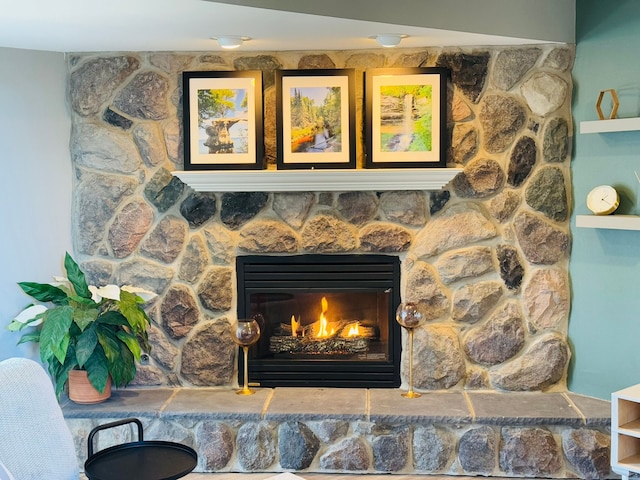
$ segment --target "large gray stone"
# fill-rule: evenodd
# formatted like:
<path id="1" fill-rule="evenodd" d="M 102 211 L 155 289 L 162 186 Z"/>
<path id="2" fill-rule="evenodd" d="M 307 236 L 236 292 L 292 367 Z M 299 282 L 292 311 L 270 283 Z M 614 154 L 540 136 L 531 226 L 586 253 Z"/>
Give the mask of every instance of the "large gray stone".
<path id="1" fill-rule="evenodd" d="M 277 221 L 271 220 L 256 220 L 244 226 L 240 232 L 238 247 L 246 252 L 259 253 L 293 253 L 297 251 L 299 247 L 299 239 L 293 230 L 287 225 Z"/>
<path id="2" fill-rule="evenodd" d="M 103 104 L 112 96 L 115 89 L 134 71 L 140 67 L 140 61 L 132 56 L 116 56 L 112 57 L 104 57 L 91 59 L 83 63 L 70 74 L 70 81 L 69 91 L 72 109 L 82 116 L 94 115 L 100 112 Z"/>
<path id="3" fill-rule="evenodd" d="M 167 95 L 169 87 L 169 81 L 162 75 L 153 71 L 138 72 L 123 89 L 118 93 L 113 102 L 114 106 L 121 111 L 130 116 L 146 120 L 161 120 L 167 118 L 169 114 L 167 106 Z"/>
<path id="4" fill-rule="evenodd" d="M 584 428 L 578 429 L 567 429 L 562 432 L 562 445 L 565 456 L 571 465 L 581 478 L 590 479 L 599 479 L 610 478 L 611 471 L 610 467 L 611 463 L 611 437 L 601 432 Z"/>
<path id="5" fill-rule="evenodd" d="M 198 287 L 197 294 L 204 307 L 212 311 L 217 312 L 229 310 L 232 305 L 233 292 L 232 288 L 232 273 L 231 269 L 224 267 L 211 267 Z"/>
<path id="6" fill-rule="evenodd" d="M 479 321 L 495 306 L 502 296 L 504 292 L 502 286 L 499 282 L 491 281 L 483 281 L 485 282 L 470 283 L 463 286 L 457 290 L 454 294 L 452 302 L 453 306 L 452 313 L 452 318 L 454 321 L 468 323 L 475 323 Z"/>
<path id="7" fill-rule="evenodd" d="M 219 422 L 214 422 L 204 421 L 196 427 L 196 435 L 198 447 L 198 456 L 204 460 L 204 467 L 206 471 L 214 471 L 221 470 L 228 465 L 232 458 L 234 451 L 234 434 L 231 428 L 226 424 Z"/>
<path id="8" fill-rule="evenodd" d="M 510 302 L 491 316 L 487 322 L 467 334 L 464 339 L 464 349 L 469 358 L 479 364 L 490 366 L 499 364 L 516 355 L 523 348 L 525 341 L 525 331 L 521 315 L 516 305 Z"/>
<path id="9" fill-rule="evenodd" d="M 218 322 L 208 323 L 197 329 L 188 339 L 183 346 L 180 372 L 183 377 L 194 386 L 216 386 L 229 385 L 234 371 L 234 361 L 237 348 L 231 337 L 229 324 L 223 320 Z"/>
<path id="10" fill-rule="evenodd" d="M 316 199 L 315 194 L 307 192 L 301 193 L 296 192 L 292 193 L 274 193 L 272 210 L 289 225 L 294 228 L 299 229 L 304 223 Z"/>
<path id="11" fill-rule="evenodd" d="M 422 307 L 422 311 L 426 319 L 433 320 L 444 315 L 448 312 L 449 304 L 449 300 L 446 289 L 439 284 L 435 270 L 431 265 L 425 262 L 416 262 L 411 269 L 407 273 L 404 301 L 411 302 L 420 303 Z"/>
<path id="12" fill-rule="evenodd" d="M 521 80 L 526 72 L 530 70 L 535 64 L 541 53 L 541 48 L 527 48 L 509 49 L 501 51 L 498 55 L 494 63 L 492 76 L 493 82 L 497 88 L 505 91 L 509 90 Z"/>
<path id="13" fill-rule="evenodd" d="M 263 192 L 250 192 L 246 193 L 243 192 L 239 193 L 224 193 L 222 197 L 222 202 L 220 213 L 220 219 L 225 225 L 231 229 L 236 229 L 255 217 L 266 205 L 268 198 L 268 194 Z"/>
<path id="14" fill-rule="evenodd" d="M 369 469 L 371 462 L 368 450 L 363 441 L 358 438 L 346 438 L 329 448 L 320 458 L 320 466 L 322 469 L 339 471 L 365 471 Z"/>
<path id="15" fill-rule="evenodd" d="M 282 468 L 296 471 L 308 468 L 311 464 L 320 447 L 320 442 L 309 427 L 302 422 L 286 422 L 281 424 L 278 430 L 278 446 L 280 465 Z"/>
<path id="16" fill-rule="evenodd" d="M 399 252 L 406 251 L 411 244 L 412 238 L 411 232 L 402 226 L 380 222 L 369 224 L 360 230 L 359 235 L 359 241 L 361 249 L 366 252 Z"/>
<path id="17" fill-rule="evenodd" d="M 160 265 L 154 262 L 137 257 L 132 258 L 132 259 L 119 264 L 118 266 L 115 280 L 118 285 L 132 285 L 150 290 L 158 294 L 162 294 L 173 278 L 174 272 L 171 268 Z"/>
<path id="18" fill-rule="evenodd" d="M 196 228 L 201 226 L 211 219 L 215 215 L 217 208 L 217 202 L 215 194 L 211 192 L 190 192 L 186 199 L 180 204 L 180 214 L 188 221 L 190 228 Z"/>
<path id="19" fill-rule="evenodd" d="M 206 247 L 201 235 L 194 235 L 185 247 L 181 260 L 178 272 L 178 277 L 182 280 L 194 284 L 200 277 L 209 263 Z"/>
<path id="20" fill-rule="evenodd" d="M 430 257 L 449 250 L 469 245 L 473 243 L 495 237 L 497 233 L 495 226 L 473 203 L 452 205 L 438 217 L 430 221 L 416 236 L 410 251 L 416 257 Z"/>
<path id="21" fill-rule="evenodd" d="M 528 320 L 536 330 L 555 329 L 562 329 L 568 319 L 570 308 L 570 286 L 566 272 L 555 269 L 541 269 L 535 271 L 527 283 L 523 293 L 522 300 Z"/>
<path id="22" fill-rule="evenodd" d="M 374 193 L 368 192 L 348 192 L 339 194 L 337 200 L 337 209 L 346 220 L 356 225 L 361 225 L 373 219 L 378 207 L 378 200 Z"/>
<path id="23" fill-rule="evenodd" d="M 96 253 L 104 240 L 107 226 L 121 201 L 133 193 L 138 183 L 136 179 L 115 175 L 88 173 L 82 172 L 80 179 L 80 183 L 74 190 L 72 212 L 73 218 L 75 219 L 73 231 L 74 237 L 74 244 L 76 252 L 91 255 Z"/>
<path id="24" fill-rule="evenodd" d="M 522 136 L 518 141 L 514 147 L 510 155 L 507 179 L 508 183 L 514 187 L 518 187 L 523 184 L 531 172 L 536 163 L 538 153 L 538 149 L 535 141 L 532 137 L 526 136 Z"/>
<path id="25" fill-rule="evenodd" d="M 453 128 L 450 151 L 450 161 L 456 164 L 460 164 L 464 165 L 476 155 L 479 149 L 480 137 L 478 130 L 472 123 L 465 123 L 463 124 L 456 124 Z"/>
<path id="26" fill-rule="evenodd" d="M 124 258 L 132 254 L 138 246 L 141 240 L 148 231 L 152 224 L 153 218 L 153 212 L 146 202 L 139 200 L 133 200 L 125 206 L 116 216 L 109 230 L 108 239 L 114 257 L 119 258 Z"/>
<path id="27" fill-rule="evenodd" d="M 465 378 L 465 364 L 457 333 L 452 327 L 441 325 L 428 325 L 417 330 L 414 335 L 414 368 L 413 372 L 414 386 L 418 388 L 433 390 L 452 388 Z M 403 361 L 403 375 L 406 379 L 408 375 L 408 360 Z"/>
<path id="28" fill-rule="evenodd" d="M 569 94 L 569 86 L 565 80 L 556 75 L 545 72 L 540 72 L 533 75 L 523 83 L 520 89 L 522 95 L 526 100 L 528 105 L 532 112 L 540 116 L 544 116 L 554 112 L 560 108 Z"/>
<path id="29" fill-rule="evenodd" d="M 566 220 L 569 208 L 567 200 L 567 195 L 564 176 L 561 170 L 555 167 L 549 167 L 538 170 L 528 184 L 525 193 L 525 199 L 528 205 L 535 209 L 554 221 L 559 222 Z"/>
<path id="30" fill-rule="evenodd" d="M 526 212 L 522 212 L 515 217 L 514 228 L 518 241 L 527 260 L 532 263 L 537 264 L 550 265 L 556 263 L 567 255 L 570 247 L 570 239 L 568 234 L 558 228 L 551 225 L 536 215 Z"/>
<path id="31" fill-rule="evenodd" d="M 482 426 L 478 428 L 473 428 L 464 433 L 460 439 L 458 453 L 460 464 L 466 473 L 482 475 L 491 475 L 495 468 L 495 461 L 497 446 L 496 435 L 492 428 L 488 426 Z"/>
<path id="32" fill-rule="evenodd" d="M 140 123 L 135 126 L 132 131 L 133 139 L 138 149 L 140 155 L 145 164 L 152 167 L 160 165 L 164 163 L 167 157 L 166 149 L 164 143 L 161 131 L 159 125 L 148 123 Z"/>
<path id="33" fill-rule="evenodd" d="M 505 179 L 505 175 L 500 165 L 497 161 L 490 159 L 477 159 L 468 163 L 462 173 L 457 175 L 452 182 L 453 189 L 458 196 L 464 198 L 482 198 L 490 196 L 494 194 L 502 188 Z"/>
<path id="34" fill-rule="evenodd" d="M 557 444 L 551 432 L 542 428 L 530 428 L 506 427 L 502 430 L 502 439 L 500 451 L 500 468 L 508 475 L 527 477 L 550 477 L 558 474 L 562 466 L 561 455 Z"/>
<path id="35" fill-rule="evenodd" d="M 165 212 L 178 201 L 184 190 L 185 184 L 181 182 L 179 178 L 175 177 L 165 168 L 160 168 L 147 183 L 144 189 L 144 196 L 161 212 Z"/>
<path id="36" fill-rule="evenodd" d="M 163 328 L 172 338 L 182 338 L 186 336 L 198 322 L 200 318 L 200 314 L 196 299 L 193 294 L 191 288 L 180 284 L 171 286 L 162 300 L 160 309 Z"/>
<path id="37" fill-rule="evenodd" d="M 336 218 L 335 216 L 326 214 L 319 214 L 309 219 L 305 225 L 301 235 L 302 241 L 302 247 L 309 252 L 322 253 L 348 252 L 357 248 L 357 232 L 353 226 Z"/>
<path id="38" fill-rule="evenodd" d="M 544 390 L 560 381 L 564 376 L 570 356 L 569 348 L 565 340 L 559 334 L 551 333 L 542 336 L 527 348 L 525 353 L 496 370 L 493 370 L 490 374 L 492 384 L 496 387 L 504 390 L 517 391 L 529 391 Z"/>
<path id="39" fill-rule="evenodd" d="M 274 434 L 266 423 L 261 422 L 259 423 L 245 423 L 239 428 L 236 441 L 238 461 L 243 469 L 249 471 L 259 471 L 267 469 L 273 464 L 276 458 L 276 443 Z"/>
<path id="40" fill-rule="evenodd" d="M 112 173 L 132 174 L 138 171 L 141 163 L 141 158 L 130 135 L 113 129 L 107 129 L 91 124 L 75 124 L 70 147 L 73 160 L 76 165 Z"/>
<path id="41" fill-rule="evenodd" d="M 476 103 L 479 99 L 484 88 L 488 71 L 488 65 L 490 58 L 489 52 L 466 53 L 467 52 L 457 52 L 453 53 L 445 53 L 439 56 L 436 62 L 436 66 L 450 68 L 453 84 L 463 92 L 472 102 Z"/>
<path id="42" fill-rule="evenodd" d="M 552 118 L 545 127 L 542 153 L 545 161 L 551 163 L 558 163 L 563 162 L 568 158 L 570 141 L 569 132 L 569 126 L 567 120 L 563 118 Z"/>
<path id="43" fill-rule="evenodd" d="M 525 109 L 518 101 L 511 97 L 500 95 L 489 95 L 484 98 L 479 117 L 480 122 L 484 131 L 484 145 L 486 150 L 490 153 L 500 153 L 504 151 L 512 144 L 520 130 L 524 127 L 527 116 Z"/>
<path id="44" fill-rule="evenodd" d="M 493 261 L 490 247 L 479 246 L 447 252 L 440 256 L 435 265 L 439 274 L 440 280 L 446 284 L 452 283 L 465 278 L 477 277 L 493 269 Z"/>
<path id="45" fill-rule="evenodd" d="M 179 218 L 174 216 L 169 215 L 160 220 L 160 221 L 146 239 L 142 243 L 140 249 L 141 253 L 153 259 L 159 260 L 165 263 L 169 264 L 173 262 L 183 250 L 188 228 L 185 222 Z"/>
<path id="46" fill-rule="evenodd" d="M 408 428 L 404 427 L 398 428 L 390 428 L 385 432 L 374 435 L 371 442 L 373 457 L 373 466 L 376 471 L 385 472 L 398 472 L 405 468 L 408 460 L 408 454 L 409 450 L 408 441 Z"/>
<path id="47" fill-rule="evenodd" d="M 411 226 L 423 226 L 427 220 L 427 212 L 426 199 L 423 192 L 409 191 L 401 192 L 394 191 L 382 193 L 379 201 L 380 209 L 389 221 L 397 222 Z"/>
<path id="48" fill-rule="evenodd" d="M 452 455 L 455 450 L 455 438 L 450 432 L 442 428 L 438 428 L 432 425 L 421 425 L 416 427 L 413 433 L 413 458 L 414 468 L 418 471 L 428 473 L 434 473 L 444 471 L 450 463 Z"/>

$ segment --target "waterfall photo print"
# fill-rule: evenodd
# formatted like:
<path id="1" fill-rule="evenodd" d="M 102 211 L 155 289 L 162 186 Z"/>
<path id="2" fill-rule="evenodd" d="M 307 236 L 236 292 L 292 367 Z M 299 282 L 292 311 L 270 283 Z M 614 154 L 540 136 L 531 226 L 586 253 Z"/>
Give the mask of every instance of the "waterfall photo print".
<path id="1" fill-rule="evenodd" d="M 334 70 L 276 70 L 276 107 L 278 142 L 277 166 L 280 169 L 355 168 L 355 115 L 354 82 L 355 71 L 351 69 L 336 69 Z"/>
<path id="2" fill-rule="evenodd" d="M 372 69 L 365 72 L 366 125 L 366 139 L 367 145 L 366 164 L 367 168 L 428 167 L 444 167 L 446 160 L 446 100 L 447 70 L 442 68 L 400 68 L 396 69 Z"/>

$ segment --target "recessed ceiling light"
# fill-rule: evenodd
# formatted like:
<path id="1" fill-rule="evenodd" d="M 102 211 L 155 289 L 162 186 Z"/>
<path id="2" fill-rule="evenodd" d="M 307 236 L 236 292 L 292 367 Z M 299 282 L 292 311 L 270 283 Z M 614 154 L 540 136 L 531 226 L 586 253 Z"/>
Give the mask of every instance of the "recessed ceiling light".
<path id="1" fill-rule="evenodd" d="M 398 46 L 402 39 L 407 37 L 409 35 L 399 34 L 380 34 L 370 37 L 377 41 L 380 46 L 387 48 Z"/>
<path id="2" fill-rule="evenodd" d="M 228 49 L 234 49 L 239 47 L 246 41 L 252 40 L 250 37 L 242 36 L 225 35 L 225 36 L 210 37 L 217 41 L 221 48 Z"/>

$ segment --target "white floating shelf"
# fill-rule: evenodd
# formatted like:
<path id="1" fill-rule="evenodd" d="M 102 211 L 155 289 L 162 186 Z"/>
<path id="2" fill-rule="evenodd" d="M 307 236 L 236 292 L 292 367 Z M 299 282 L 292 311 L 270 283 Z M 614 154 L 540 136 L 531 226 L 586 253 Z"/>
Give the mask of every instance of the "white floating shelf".
<path id="1" fill-rule="evenodd" d="M 631 131 L 640 130 L 640 118 L 635 117 L 633 118 L 627 118 L 603 120 L 587 121 L 580 122 L 580 134 Z"/>
<path id="2" fill-rule="evenodd" d="M 617 215 L 612 215 L 601 216 L 595 215 L 576 215 L 576 226 L 586 228 L 616 229 L 619 230 L 640 230 L 640 216 L 636 215 Z"/>
<path id="3" fill-rule="evenodd" d="M 319 191 L 389 191 L 412 190 L 439 190 L 451 181 L 463 169 L 455 168 L 435 168 L 413 169 L 397 168 L 399 169 L 326 169 L 304 170 L 256 170 L 174 171 L 173 174 L 196 191 L 209 192 L 285 192 L 302 191 L 306 192 Z"/>

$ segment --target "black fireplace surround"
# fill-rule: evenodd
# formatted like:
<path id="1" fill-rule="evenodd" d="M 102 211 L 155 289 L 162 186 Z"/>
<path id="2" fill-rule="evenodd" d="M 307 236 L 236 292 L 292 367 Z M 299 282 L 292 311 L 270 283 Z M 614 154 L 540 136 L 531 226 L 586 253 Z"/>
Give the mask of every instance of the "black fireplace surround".
<path id="1" fill-rule="evenodd" d="M 260 322 L 261 336 L 257 344 L 251 347 L 248 368 L 249 384 L 263 386 L 394 388 L 400 386 L 401 331 L 395 319 L 395 311 L 400 301 L 400 262 L 398 257 L 385 255 L 343 255 L 312 254 L 289 256 L 239 256 L 236 262 L 238 297 L 237 313 L 239 319 L 254 317 Z M 239 355 L 239 384 L 244 382 L 244 359 Z"/>

